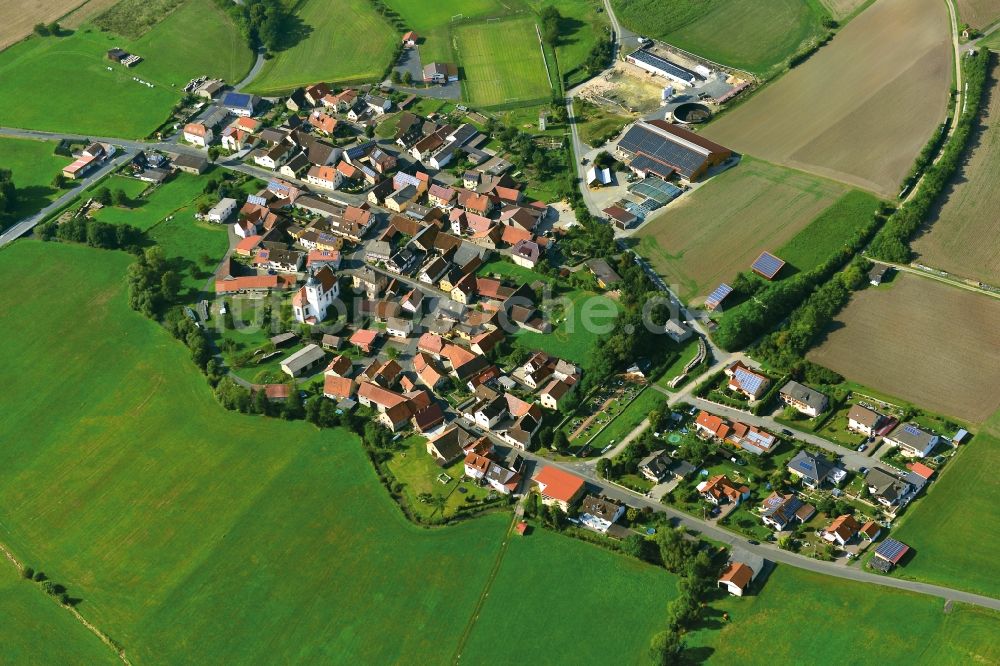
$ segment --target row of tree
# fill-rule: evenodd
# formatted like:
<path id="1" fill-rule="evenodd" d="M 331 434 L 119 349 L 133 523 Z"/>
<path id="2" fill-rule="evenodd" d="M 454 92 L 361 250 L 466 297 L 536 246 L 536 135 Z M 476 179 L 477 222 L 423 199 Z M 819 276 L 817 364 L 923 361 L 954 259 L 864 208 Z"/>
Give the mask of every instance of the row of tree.
<path id="1" fill-rule="evenodd" d="M 938 161 L 926 169 L 918 191 L 891 216 L 868 248 L 868 252 L 873 258 L 899 263 L 907 263 L 913 258 L 908 242 L 927 218 L 932 208 L 963 162 L 966 148 L 979 116 L 991 55 L 988 49 L 982 48 L 977 52 L 963 58 L 963 64 L 966 86 L 963 108 L 958 117 L 951 140 L 945 145 Z"/>

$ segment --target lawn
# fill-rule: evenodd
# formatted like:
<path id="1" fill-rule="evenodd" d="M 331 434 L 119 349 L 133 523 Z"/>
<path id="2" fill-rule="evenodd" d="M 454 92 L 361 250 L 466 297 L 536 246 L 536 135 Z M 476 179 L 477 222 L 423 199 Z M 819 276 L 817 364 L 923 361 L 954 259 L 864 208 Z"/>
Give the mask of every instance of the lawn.
<path id="1" fill-rule="evenodd" d="M 425 64 L 432 61 L 453 61 L 449 32 L 452 25 L 452 18 L 460 15 L 465 19 L 490 16 L 503 16 L 508 11 L 499 0 L 437 0 L 431 4 L 424 0 L 385 0 L 385 4 L 395 10 L 407 24 L 408 28 L 414 30 L 420 35 L 419 50 L 421 61 Z"/>
<path id="2" fill-rule="evenodd" d="M 181 88 L 193 77 L 204 74 L 222 77 L 230 81 L 238 80 L 248 71 L 252 60 L 250 52 L 230 20 L 208 0 L 191 0 L 134 42 L 86 24 L 67 37 L 32 37 L 0 53 L 0 125 L 109 137 L 140 138 L 150 133 L 166 120 L 181 95 Z M 143 57 L 144 61 L 130 70 L 106 60 L 106 50 L 118 46 Z M 39 81 L 45 81 L 45 95 L 38 95 Z M 151 83 L 153 88 L 134 81 L 134 76 Z"/>
<path id="3" fill-rule="evenodd" d="M 569 76 L 569 87 L 582 82 L 587 78 L 586 72 L 581 68 L 599 38 L 608 27 L 609 23 L 601 0 L 528 0 L 533 11 L 540 12 L 545 6 L 554 6 L 562 16 L 559 26 L 559 37 L 555 50 L 560 70 L 563 76 Z"/>
<path id="4" fill-rule="evenodd" d="M 659 39 L 713 61 L 761 74 L 767 74 L 783 63 L 805 43 L 818 39 L 824 32 L 821 21 L 827 13 L 817 0 L 773 0 L 763 3 L 758 0 L 675 0 L 667 4 L 653 0 L 612 0 L 617 16 L 624 25 L 639 34 Z"/>
<path id="5" fill-rule="evenodd" d="M 931 410 L 971 423 L 982 423 L 1000 407 L 1000 395 L 995 388 L 1000 378 L 1000 301 L 915 275 L 903 274 L 897 276 L 889 289 L 867 289 L 855 293 L 847 306 L 835 318 L 821 344 L 808 353 L 808 359 L 832 369 L 850 379 Z M 941 325 L 941 322 L 961 322 L 957 325 Z"/>
<path id="6" fill-rule="evenodd" d="M 159 222 L 151 231 L 150 235 L 163 250 L 167 258 L 173 262 L 175 270 L 179 270 L 182 276 L 182 287 L 194 296 L 204 288 L 212 276 L 217 263 L 222 260 L 229 246 L 228 231 L 226 226 L 196 220 L 190 210 L 182 214 L 176 214 L 168 221 Z M 205 257 L 211 258 L 213 262 L 204 262 Z"/>
<path id="7" fill-rule="evenodd" d="M 461 67 L 462 84 L 465 98 L 474 105 L 486 108 L 513 102 L 523 103 L 548 101 L 552 93 L 535 28 L 536 21 L 533 17 L 508 19 L 501 22 L 464 25 L 455 29 L 453 33 Z"/>
<path id="8" fill-rule="evenodd" d="M 878 204 L 876 197 L 865 192 L 855 190 L 849 192 L 822 213 L 778 250 L 774 253 L 786 262 L 786 267 L 782 269 L 782 277 L 791 274 L 791 269 L 799 271 L 808 271 L 824 262 L 840 249 L 856 234 L 870 222 Z"/>
<path id="9" fill-rule="evenodd" d="M 6 325 L 0 334 L 10 396 L 0 422 L 0 538 L 18 557 L 62 582 L 83 599 L 79 612 L 122 644 L 133 662 L 184 662 L 196 649 L 203 659 L 217 663 L 253 661 L 263 653 L 281 661 L 440 662 L 449 658 L 479 596 L 509 520 L 507 516 L 487 517 L 443 531 L 430 532 L 409 525 L 385 493 L 353 434 L 226 412 L 218 406 L 183 348 L 154 323 L 127 309 L 122 276 L 130 256 L 81 247 L 21 241 L 1 252 L 0 275 L 6 282 L 30 272 L 36 280 L 35 298 L 25 299 L 13 290 L 0 295 Z M 49 327 L 44 313 L 54 306 L 73 327 Z M 24 628 L 5 621 L 0 636 L 4 646 L 23 639 L 10 633 Z"/>
<path id="10" fill-rule="evenodd" d="M 371 3 L 366 0 L 341 0 L 336 7 L 324 0 L 303 0 L 297 7 L 297 16 L 308 28 L 307 34 L 290 48 L 274 54 L 248 89 L 253 92 L 271 95 L 289 91 L 297 87 L 321 81 L 342 84 L 372 81 L 381 75 L 390 62 L 398 36 L 386 21 L 376 13 Z"/>
<path id="11" fill-rule="evenodd" d="M 123 189 L 131 201 L 128 207 L 107 206 L 96 213 L 95 218 L 101 221 L 113 224 L 128 224 L 146 230 L 160 223 L 165 217 L 185 209 L 201 194 L 206 182 L 205 178 L 183 173 L 179 173 L 169 181 L 150 190 L 146 197 L 136 198 L 151 185 L 137 179 L 115 175 L 103 182 L 102 186 L 113 192 L 119 189 Z"/>
<path id="12" fill-rule="evenodd" d="M 612 421 L 590 443 L 591 449 L 600 450 L 609 445 L 619 442 L 636 428 L 649 414 L 653 410 L 665 404 L 668 397 L 654 388 L 646 388 Z"/>
<path id="13" fill-rule="evenodd" d="M 534 282 L 539 281 L 551 284 L 556 281 L 556 278 L 542 275 L 529 268 L 518 265 L 509 260 L 497 258 L 483 265 L 479 271 L 479 275 L 484 276 L 491 276 L 498 275 L 502 278 L 521 284 L 530 284 Z"/>
<path id="14" fill-rule="evenodd" d="M 647 257 L 669 284 L 674 285 L 679 296 L 688 301 L 706 296 L 720 283 L 729 281 L 740 271 L 748 270 L 762 250 L 775 252 L 846 193 L 847 188 L 838 183 L 745 156 L 738 165 L 716 176 L 691 193 L 674 202 L 648 220 L 638 233 L 640 253 Z"/>
<path id="15" fill-rule="evenodd" d="M 580 365 L 585 369 L 589 366 L 593 349 L 599 337 L 609 332 L 617 316 L 618 305 L 612 299 L 587 291 L 578 290 L 559 297 L 555 301 L 562 299 L 563 306 L 555 306 L 557 311 L 551 321 L 554 330 L 544 334 L 521 330 L 514 336 L 517 346 L 531 350 L 540 350 Z"/>
<path id="16" fill-rule="evenodd" d="M 643 664 L 651 637 L 664 627 L 667 604 L 676 596 L 676 578 L 659 568 L 611 553 L 595 545 L 579 543 L 567 537 L 536 529 L 524 537 L 513 536 L 495 580 L 462 655 L 462 663 L 523 664 L 529 655 L 532 662 L 542 664 Z"/>
<path id="17" fill-rule="evenodd" d="M 0 169 L 9 169 L 12 173 L 13 181 L 17 189 L 17 198 L 13 210 L 5 216 L 0 216 L 0 229 L 9 223 L 36 213 L 61 195 L 60 191 L 51 186 L 53 179 L 73 159 L 53 154 L 56 142 L 9 138 L 0 138 Z"/>
<path id="18" fill-rule="evenodd" d="M 54 599 L 46 594 L 39 584 L 22 579 L 8 560 L 0 555 L 0 614 L 4 619 L 0 634 L 3 658 L 6 663 L 88 664 L 121 664 L 114 652 L 81 624 Z"/>
<path id="19" fill-rule="evenodd" d="M 682 372 L 687 364 L 694 359 L 697 354 L 698 350 L 697 338 L 693 337 L 680 346 L 679 355 L 675 361 L 668 366 L 655 383 L 659 386 L 670 391 L 676 390 L 669 387 L 668 385 L 671 380 Z M 696 375 L 701 364 L 691 371 Z M 681 383 L 680 386 L 682 386 L 691 379 Z M 671 343 L 672 347 L 677 347 L 678 345 Z"/>
<path id="20" fill-rule="evenodd" d="M 711 139 L 734 150 L 849 183 L 888 198 L 894 198 L 931 133 L 945 119 L 952 76 L 952 57 L 947 6 L 937 0 L 880 0 L 858 15 L 814 55 L 734 109 L 716 117 L 702 132 Z M 759 5 L 766 12 L 774 4 L 745 0 Z"/>
<path id="21" fill-rule="evenodd" d="M 994 242 L 982 242 L 986 238 L 995 237 L 997 212 L 1000 207 L 1000 189 L 995 186 L 996 175 L 1000 167 L 1000 85 L 996 82 L 1000 73 L 1000 66 L 994 65 L 991 75 L 992 87 L 988 87 L 982 105 L 983 113 L 978 130 L 974 130 L 969 143 L 971 150 L 966 160 L 961 163 L 941 205 L 934 208 L 924 228 L 911 244 L 916 260 L 920 263 L 964 277 L 1000 286 L 1000 246 Z M 1000 46 L 997 40 L 993 48 Z"/>
<path id="22" fill-rule="evenodd" d="M 579 116 L 578 127 L 582 141 L 593 147 L 599 147 L 618 135 L 621 131 L 632 119 L 631 117 L 611 112 L 605 109 L 581 100 L 573 102 L 575 115 Z"/>
<path id="23" fill-rule="evenodd" d="M 1000 412 L 998 412 L 976 437 L 945 467 L 940 476 L 928 489 L 925 497 L 909 508 L 894 532 L 894 536 L 911 546 L 916 554 L 895 575 L 963 589 L 1000 598 L 1000 583 L 993 574 L 996 550 L 1000 545 L 1000 532 L 996 527 L 996 503 L 1000 497 L 994 473 L 1000 463 Z"/>
<path id="24" fill-rule="evenodd" d="M 760 663 L 764 654 L 768 663 L 801 663 L 802 655 L 809 655 L 809 663 L 867 663 L 873 660 L 891 665 L 995 663 L 1000 657 L 1000 649 L 995 639 L 1000 627 L 1000 614 L 984 609 L 957 604 L 948 612 L 943 612 L 944 601 L 932 597 L 844 580 L 833 581 L 822 575 L 780 565 L 767 580 L 760 594 L 739 598 L 720 595 L 710 606 L 704 628 L 685 636 L 690 656 L 722 664 Z"/>

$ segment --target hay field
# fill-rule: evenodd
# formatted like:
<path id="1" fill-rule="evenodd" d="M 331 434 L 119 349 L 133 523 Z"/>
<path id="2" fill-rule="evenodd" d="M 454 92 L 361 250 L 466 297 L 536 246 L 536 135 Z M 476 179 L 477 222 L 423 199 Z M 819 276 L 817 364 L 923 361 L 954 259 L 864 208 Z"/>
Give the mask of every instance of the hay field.
<path id="1" fill-rule="evenodd" d="M 1000 381 L 1000 301 L 915 275 L 899 274 L 889 288 L 867 289 L 855 294 L 849 304 L 835 320 L 822 344 L 807 354 L 808 359 L 830 368 L 852 380 L 934 411 L 972 423 L 983 422 L 1000 407 L 1000 393 L 995 389 Z"/>
<path id="2" fill-rule="evenodd" d="M 453 32 L 461 68 L 465 97 L 473 104 L 486 107 L 518 101 L 538 100 L 549 101 L 551 91 L 536 31 L 534 18 L 518 18 L 503 21 L 460 26 Z"/>
<path id="3" fill-rule="evenodd" d="M 32 33 L 34 25 L 40 22 L 47 23 L 58 19 L 80 5 L 85 0 L 46 0 L 42 3 L 38 0 L 3 0 L 0 4 L 0 50 L 4 49 Z"/>
<path id="4" fill-rule="evenodd" d="M 744 156 L 740 164 L 714 177 L 691 194 L 669 205 L 645 224 L 636 235 L 640 240 L 638 251 L 649 259 L 669 284 L 676 285 L 679 297 L 688 301 L 706 296 L 721 282 L 731 280 L 738 271 L 747 270 L 762 250 L 775 252 L 844 194 L 848 189 L 841 184 Z"/>
<path id="5" fill-rule="evenodd" d="M 976 28 L 981 29 L 990 25 L 1000 18 L 1000 0 L 957 0 L 957 6 L 960 19 L 960 24 L 967 23 Z"/>
<path id="6" fill-rule="evenodd" d="M 388 23 L 377 14 L 368 0 L 341 0 L 335 8 L 326 0 L 305 0 L 297 5 L 297 15 L 310 30 L 307 35 L 292 47 L 274 54 L 248 89 L 252 92 L 269 95 L 289 91 L 297 87 L 321 81 L 339 83 L 371 81 L 380 76 L 390 60 L 398 37 Z"/>
<path id="7" fill-rule="evenodd" d="M 928 221 L 927 225 L 911 243 L 918 262 L 958 275 L 1000 286 L 1000 242 L 984 242 L 984 239 L 996 239 L 1000 228 L 996 212 L 1000 209 L 1000 190 L 997 186 L 996 176 L 1000 171 L 1000 84 L 997 79 L 1000 74 L 1000 66 L 995 66 L 992 73 L 993 87 L 989 89 L 985 115 L 981 120 L 980 131 L 970 144 L 971 152 L 948 190 L 944 202 Z"/>
<path id="8" fill-rule="evenodd" d="M 703 130 L 707 136 L 738 151 L 847 182 L 885 197 L 895 197 L 913 161 L 937 125 L 944 120 L 952 72 L 948 11 L 940 0 L 881 0 L 852 20 L 826 47 L 735 110 L 720 117 Z"/>

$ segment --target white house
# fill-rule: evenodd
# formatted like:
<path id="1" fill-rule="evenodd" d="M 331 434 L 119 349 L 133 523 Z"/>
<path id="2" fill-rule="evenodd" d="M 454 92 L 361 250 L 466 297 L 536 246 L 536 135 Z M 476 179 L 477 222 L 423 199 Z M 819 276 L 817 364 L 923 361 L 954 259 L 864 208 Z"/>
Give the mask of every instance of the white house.
<path id="1" fill-rule="evenodd" d="M 413 329 L 413 325 L 410 320 L 394 317 L 388 317 L 386 323 L 386 331 L 389 336 L 399 339 L 405 339 L 409 337 Z"/>
<path id="2" fill-rule="evenodd" d="M 598 532 L 604 533 L 625 513 L 625 507 L 612 501 L 588 495 L 583 501 L 580 513 L 580 520 L 586 526 Z"/>
<path id="3" fill-rule="evenodd" d="M 905 423 L 899 425 L 883 438 L 884 442 L 899 447 L 901 453 L 910 457 L 926 457 L 940 441 L 940 437 L 932 433 L 923 430 L 914 423 Z"/>
<path id="4" fill-rule="evenodd" d="M 206 215 L 207 220 L 218 223 L 223 223 L 231 216 L 236 209 L 237 205 L 237 201 L 232 198 L 223 198 L 214 206 L 210 209 Z"/>
<path id="5" fill-rule="evenodd" d="M 307 182 L 318 187 L 334 190 L 338 188 L 342 184 L 344 176 L 341 172 L 334 167 L 329 165 L 322 166 L 312 166 L 307 173 Z"/>
<path id="6" fill-rule="evenodd" d="M 212 142 L 214 135 L 211 129 L 200 123 L 188 123 L 183 130 L 183 139 L 187 142 L 200 147 L 206 147 Z"/>
<path id="7" fill-rule="evenodd" d="M 315 324 L 325 319 L 328 308 L 339 295 L 339 285 L 334 273 L 327 265 L 319 270 L 311 272 L 309 277 L 304 286 L 294 295 L 292 300 L 294 316 L 301 323 Z"/>
<path id="8" fill-rule="evenodd" d="M 748 565 L 738 562 L 730 562 L 725 570 L 718 580 L 718 587 L 726 589 L 731 595 L 738 596 L 742 596 L 750 584 L 754 576 L 754 571 Z"/>

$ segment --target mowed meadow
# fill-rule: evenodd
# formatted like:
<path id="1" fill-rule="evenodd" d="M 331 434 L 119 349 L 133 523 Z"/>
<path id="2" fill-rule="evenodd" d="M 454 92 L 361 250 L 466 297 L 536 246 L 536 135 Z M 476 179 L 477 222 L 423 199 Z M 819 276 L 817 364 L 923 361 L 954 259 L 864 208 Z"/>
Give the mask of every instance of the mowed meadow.
<path id="1" fill-rule="evenodd" d="M 172 108 L 181 97 L 183 86 L 193 77 L 205 74 L 236 82 L 244 76 L 252 64 L 252 54 L 230 19 L 209 0 L 188 0 L 139 38 L 130 40 L 85 24 L 66 37 L 33 37 L 0 52 L 0 125 L 50 131 L 127 138 L 143 138 L 166 120 Z M 143 56 L 144 61 L 131 70 L 107 60 L 106 51 L 115 46 Z M 152 88 L 136 81 L 133 77 L 152 83 Z"/>
<path id="2" fill-rule="evenodd" d="M 941 283 L 931 279 L 903 273 L 897 275 L 889 285 L 856 292 L 848 305 L 835 319 L 821 344 L 808 353 L 808 359 L 830 368 L 852 380 L 933 411 L 955 417 L 969 423 L 982 423 L 1000 407 L 1000 330 L 1000 300 Z"/>
<path id="3" fill-rule="evenodd" d="M 945 118 L 952 67 L 949 17 L 946 5 L 938 0 L 880 0 L 863 11 L 817 53 L 735 109 L 719 117 L 704 129 L 706 136 L 738 151 L 845 182 L 885 197 L 895 197 L 913 162 L 933 131 Z"/>
<path id="4" fill-rule="evenodd" d="M 301 33 L 289 48 L 274 53 L 248 88 L 250 92 L 271 95 L 289 92 L 297 87 L 318 82 L 345 83 L 368 81 L 377 78 L 389 64 L 398 38 L 393 28 L 374 9 L 368 0 L 343 0 L 333 3 L 328 0 L 304 0 L 296 6 L 296 15 L 301 22 Z"/>
<path id="5" fill-rule="evenodd" d="M 685 300 L 704 298 L 721 282 L 731 280 L 738 272 L 747 270 L 763 249 L 774 253 L 847 192 L 848 188 L 839 183 L 744 156 L 739 164 L 712 178 L 689 195 L 667 207 L 647 222 L 638 233 L 638 251 L 649 259 L 668 284 L 676 285 L 678 295 Z"/>
<path id="6" fill-rule="evenodd" d="M 30 274 L 35 283 L 30 300 L 14 289 L 0 294 L 5 326 L 0 331 L 0 360 L 8 370 L 5 407 L 0 423 L 0 541 L 20 559 L 68 587 L 83 616 L 122 645 L 132 663 L 246 663 L 266 657 L 278 662 L 449 664 L 467 637 L 470 651 L 507 645 L 514 629 L 497 634 L 494 622 L 513 622 L 525 610 L 516 586 L 528 580 L 539 621 L 515 626 L 519 642 L 534 646 L 572 647 L 579 658 L 602 653 L 637 662 L 664 620 L 663 609 L 676 581 L 660 569 L 626 561 L 597 547 L 554 535 L 532 534 L 540 542 L 509 544 L 508 559 L 498 561 L 512 521 L 509 513 L 497 513 L 443 529 L 427 530 L 408 523 L 379 482 L 355 435 L 341 430 L 320 431 L 306 424 L 232 414 L 219 407 L 183 347 L 154 323 L 127 309 L 123 276 L 130 256 L 64 244 L 21 241 L 0 251 L 0 278 L 9 283 Z M 88 636 L 46 618 L 49 610 L 70 617 L 30 583 L 13 580 L 22 610 L 0 624 L 0 644 L 35 659 L 101 661 Z M 579 633 L 585 617 L 613 617 L 630 636 L 623 644 L 618 632 Z M 23 637 L 43 622 L 55 645 L 29 649 Z M 569 582 L 580 575 L 586 580 L 550 597 L 543 589 L 549 581 Z M 57 325 L 50 316 L 53 308 L 72 326 Z M 557 608 L 561 618 L 554 622 L 545 609 Z M 483 619 L 473 615 L 483 597 Z"/>
<path id="7" fill-rule="evenodd" d="M 543 102 L 550 99 L 551 88 L 536 29 L 536 23 L 533 16 L 460 26 L 453 31 L 456 49 L 461 65 L 462 84 L 466 99 L 473 104 L 486 107 L 514 102 L 538 101 Z M 557 72 L 551 72 L 551 76 L 557 76 Z"/>
<path id="8" fill-rule="evenodd" d="M 1000 243 L 987 241 L 996 238 L 1000 232 L 1000 189 L 997 185 L 997 175 L 1000 169 L 1000 65 L 994 64 L 979 126 L 970 142 L 967 159 L 961 166 L 949 189 L 945 191 L 943 200 L 911 244 L 916 261 L 960 276 L 1000 286 Z"/>

